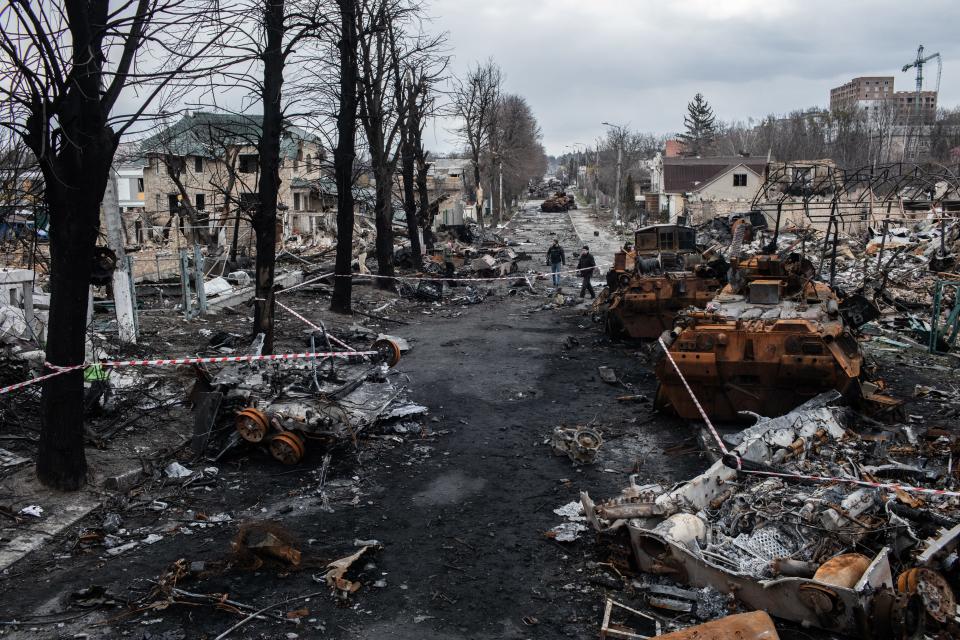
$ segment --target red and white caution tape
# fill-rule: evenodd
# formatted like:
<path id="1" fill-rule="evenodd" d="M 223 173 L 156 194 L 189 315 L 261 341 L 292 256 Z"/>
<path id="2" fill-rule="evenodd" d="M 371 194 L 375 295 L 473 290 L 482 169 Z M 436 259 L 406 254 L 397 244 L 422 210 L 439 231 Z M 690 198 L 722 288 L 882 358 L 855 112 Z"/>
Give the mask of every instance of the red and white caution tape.
<path id="1" fill-rule="evenodd" d="M 532 276 L 537 277 L 543 276 L 545 278 L 553 275 L 580 274 L 584 269 L 573 268 L 556 272 L 548 271 L 544 272 L 536 271 L 532 273 L 516 273 L 507 276 L 489 277 L 461 277 L 455 276 L 449 277 L 443 274 L 420 276 L 411 276 L 397 275 L 391 276 L 369 273 L 336 274 L 332 273 L 321 275 L 304 282 L 279 291 L 276 294 L 286 293 L 328 277 L 341 278 L 359 278 L 386 279 L 406 281 L 416 281 L 427 280 L 431 281 L 446 280 L 461 282 L 479 282 L 514 281 Z M 594 267 L 598 269 L 611 265 L 611 263 L 599 263 Z"/>
<path id="2" fill-rule="evenodd" d="M 51 378 L 58 376 L 73 370 L 84 368 L 87 365 L 79 365 L 72 367 L 56 367 L 54 372 L 40 376 L 4 387 L 0 388 L 0 395 L 15 391 L 44 381 Z"/>
<path id="3" fill-rule="evenodd" d="M 729 455 L 729 452 L 716 429 L 682 373 L 664 341 L 661 336 L 658 341 L 668 359 L 687 391 L 724 455 Z M 740 458 L 737 456 L 738 468 Z"/>
<path id="4" fill-rule="evenodd" d="M 316 325 L 306 318 L 291 308 L 275 300 L 275 304 L 303 322 L 315 330 L 323 332 L 329 340 L 347 349 L 352 352 L 356 351 L 353 347 L 326 332 L 322 327 Z"/>
<path id="5" fill-rule="evenodd" d="M 200 357 L 193 357 L 170 359 L 127 360 L 115 361 L 103 361 L 94 364 L 109 367 L 154 366 L 214 363 L 264 361 L 277 361 L 335 357 L 343 358 L 357 356 L 377 355 L 378 351 L 353 351 L 349 352 L 337 351 L 313 352 L 278 354 Z"/>
<path id="6" fill-rule="evenodd" d="M 194 364 L 266 361 L 280 361 L 336 357 L 343 358 L 378 355 L 379 351 L 338 351 L 253 355 L 200 357 L 131 360 L 109 360 L 77 365 L 61 366 L 45 363 L 46 367 L 54 372 L 12 385 L 0 389 L 0 395 L 35 384 L 59 375 L 96 365 L 113 368 L 145 366 L 160 366 Z"/>
<path id="7" fill-rule="evenodd" d="M 325 278 L 335 275 L 333 272 L 317 276 L 305 281 L 277 291 L 275 295 L 278 295 L 282 293 L 287 293 L 309 285 L 314 283 Z"/>
<path id="8" fill-rule="evenodd" d="M 843 483 L 892 491 L 901 490 L 906 492 L 953 497 L 960 497 L 960 492 L 935 489 L 890 483 L 879 483 L 849 478 L 840 478 L 809 475 L 791 472 L 787 473 L 756 470 L 744 470 L 745 473 L 777 477 L 800 479 L 828 484 Z"/>

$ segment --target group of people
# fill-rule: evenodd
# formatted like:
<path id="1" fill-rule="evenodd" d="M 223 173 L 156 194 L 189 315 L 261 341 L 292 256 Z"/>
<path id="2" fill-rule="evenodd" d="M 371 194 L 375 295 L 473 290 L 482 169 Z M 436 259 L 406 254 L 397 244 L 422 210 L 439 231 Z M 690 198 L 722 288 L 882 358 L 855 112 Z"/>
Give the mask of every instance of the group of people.
<path id="1" fill-rule="evenodd" d="M 592 299 L 596 297 L 591 280 L 595 273 L 597 265 L 594 256 L 590 253 L 589 246 L 585 245 L 581 248 L 576 270 L 577 274 L 582 280 L 580 297 L 584 298 L 587 292 Z M 560 287 L 561 274 L 566 263 L 565 253 L 558 239 L 554 239 L 552 244 L 546 252 L 546 262 L 551 268 L 553 287 Z M 452 278 L 454 274 L 454 266 L 452 262 L 452 256 L 454 252 L 453 243 L 449 241 L 443 244 L 444 264 L 447 278 Z M 435 240 L 429 229 L 424 231 L 424 243 L 428 250 L 433 248 Z"/>
<path id="2" fill-rule="evenodd" d="M 582 299 L 588 291 L 592 300 L 596 294 L 593 289 L 591 280 L 596 270 L 596 262 L 594 256 L 590 253 L 589 246 L 585 245 L 581 248 L 576 270 L 577 274 L 582 280 L 580 295 Z M 564 250 L 560 245 L 558 239 L 554 239 L 546 254 L 546 262 L 551 267 L 552 281 L 555 288 L 560 286 L 562 268 L 566 263 Z"/>

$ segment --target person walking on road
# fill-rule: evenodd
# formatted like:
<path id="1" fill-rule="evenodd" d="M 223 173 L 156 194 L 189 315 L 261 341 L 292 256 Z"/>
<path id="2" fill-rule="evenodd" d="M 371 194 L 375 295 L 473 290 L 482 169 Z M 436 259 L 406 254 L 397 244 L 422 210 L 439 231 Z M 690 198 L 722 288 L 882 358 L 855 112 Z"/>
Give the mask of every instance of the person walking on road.
<path id="1" fill-rule="evenodd" d="M 563 248 L 560 245 L 558 239 L 554 239 L 553 243 L 549 248 L 547 252 L 547 264 L 551 266 L 552 278 L 554 287 L 559 287 L 561 278 L 560 274 L 561 266 L 565 264 L 565 256 Z"/>
<path id="2" fill-rule="evenodd" d="M 585 245 L 582 248 L 577 267 L 578 272 L 582 279 L 582 285 L 579 297 L 584 298 L 586 292 L 589 291 L 591 299 L 595 299 L 595 293 L 592 286 L 591 279 L 594 274 L 596 263 L 594 256 L 589 251 L 589 247 Z"/>

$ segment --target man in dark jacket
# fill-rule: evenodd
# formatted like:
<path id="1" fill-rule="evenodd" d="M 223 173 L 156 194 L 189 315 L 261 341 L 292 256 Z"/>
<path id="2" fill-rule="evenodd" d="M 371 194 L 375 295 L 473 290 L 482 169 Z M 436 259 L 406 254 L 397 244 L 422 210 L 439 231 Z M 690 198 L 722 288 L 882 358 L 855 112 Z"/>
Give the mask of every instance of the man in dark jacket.
<path id="1" fill-rule="evenodd" d="M 561 274 L 560 276 L 561 266 L 565 264 L 565 255 L 563 249 L 559 244 L 559 239 L 554 239 L 553 243 L 549 248 L 547 252 L 547 264 L 551 266 L 553 286 L 560 287 Z"/>
<path id="2" fill-rule="evenodd" d="M 577 267 L 579 274 L 582 278 L 582 285 L 580 295 L 582 299 L 588 290 L 592 299 L 596 297 L 592 286 L 591 279 L 594 274 L 596 263 L 593 255 L 589 253 L 589 247 L 585 245 L 582 248 Z"/>

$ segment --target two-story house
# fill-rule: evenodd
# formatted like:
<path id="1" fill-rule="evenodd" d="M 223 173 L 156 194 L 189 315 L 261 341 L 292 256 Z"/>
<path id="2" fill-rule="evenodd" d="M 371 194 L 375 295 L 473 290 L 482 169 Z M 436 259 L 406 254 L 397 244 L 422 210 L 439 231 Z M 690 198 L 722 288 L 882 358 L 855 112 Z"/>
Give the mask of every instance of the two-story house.
<path id="1" fill-rule="evenodd" d="M 656 206 L 670 222 L 675 222 L 679 216 L 686 215 L 689 222 L 696 224 L 718 215 L 724 215 L 746 210 L 757 193 L 764 180 L 767 161 L 763 158 L 732 156 L 700 157 L 668 157 L 658 154 L 651 164 L 651 190 L 648 199 L 648 209 L 653 209 L 650 205 L 650 199 L 656 199 Z"/>
<path id="2" fill-rule="evenodd" d="M 178 232 L 189 238 L 199 235 L 216 238 L 219 244 L 231 243 L 234 229 L 239 231 L 242 244 L 247 244 L 251 236 L 248 214 L 256 207 L 260 166 L 258 151 L 262 118 L 258 115 L 197 112 L 185 116 L 142 142 L 139 149 L 146 163 L 143 173 L 144 208 L 140 214 L 144 226 L 152 230 L 154 236 L 169 238 L 171 233 Z M 290 233 L 313 231 L 317 227 L 315 218 L 325 216 L 319 187 L 325 155 L 319 137 L 287 122 L 282 135 L 281 150 L 278 238 Z"/>
<path id="3" fill-rule="evenodd" d="M 473 167 L 471 159 L 457 158 L 437 158 L 430 161 L 427 176 L 427 186 L 431 204 L 437 206 L 434 224 L 438 225 L 455 226 L 464 224 L 464 218 L 477 220 L 477 206 L 470 196 L 473 182 Z"/>

